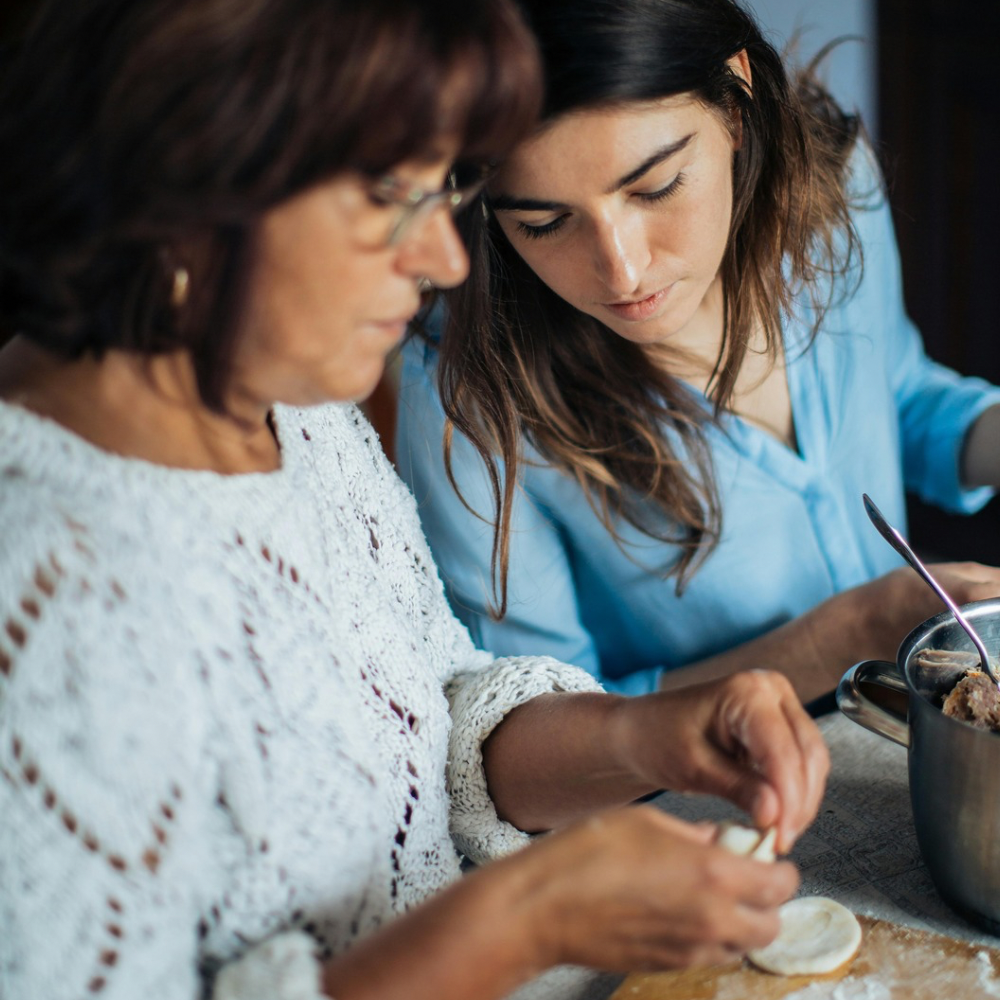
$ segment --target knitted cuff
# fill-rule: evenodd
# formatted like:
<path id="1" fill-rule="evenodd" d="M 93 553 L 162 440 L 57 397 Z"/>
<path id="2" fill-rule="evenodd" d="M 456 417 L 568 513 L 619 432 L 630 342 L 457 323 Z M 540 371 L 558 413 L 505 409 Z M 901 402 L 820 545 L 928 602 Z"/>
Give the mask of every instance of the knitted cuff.
<path id="1" fill-rule="evenodd" d="M 500 659 L 484 670 L 455 677 L 447 689 L 453 717 L 447 774 L 451 806 L 450 822 L 453 839 L 460 851 L 477 864 L 515 852 L 530 841 L 530 836 L 499 818 L 488 792 L 482 756 L 482 744 L 492 731 L 514 707 L 544 693 L 561 692 L 602 691 L 600 684 L 587 672 L 546 657 L 521 656 Z"/>

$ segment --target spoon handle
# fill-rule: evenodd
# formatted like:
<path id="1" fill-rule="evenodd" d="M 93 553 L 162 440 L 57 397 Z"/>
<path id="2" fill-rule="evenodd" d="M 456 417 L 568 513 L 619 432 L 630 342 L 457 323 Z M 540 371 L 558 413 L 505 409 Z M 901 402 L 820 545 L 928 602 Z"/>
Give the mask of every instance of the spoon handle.
<path id="1" fill-rule="evenodd" d="M 980 657 L 984 670 L 994 683 L 1000 685 L 1000 681 L 983 643 L 975 630 L 955 603 L 916 555 L 898 530 L 891 526 L 867 494 L 863 494 L 863 502 L 869 518 L 878 531 L 935 592 L 952 613 L 958 622 L 970 637 Z"/>

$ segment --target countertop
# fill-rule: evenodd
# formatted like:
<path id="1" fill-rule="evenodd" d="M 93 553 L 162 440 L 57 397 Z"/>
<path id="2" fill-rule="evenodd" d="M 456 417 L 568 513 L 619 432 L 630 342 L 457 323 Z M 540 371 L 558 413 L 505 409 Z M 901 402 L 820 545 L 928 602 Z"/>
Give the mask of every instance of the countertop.
<path id="1" fill-rule="evenodd" d="M 970 1000 L 974 997 L 1000 997 L 1000 940 L 957 916 L 939 897 L 919 853 L 910 806 L 906 749 L 857 725 L 836 711 L 816 720 L 831 752 L 831 769 L 826 794 L 816 821 L 800 839 L 790 857 L 801 872 L 800 895 L 824 895 L 836 900 L 863 918 L 867 941 L 896 955 L 908 951 L 924 970 L 923 981 L 946 955 L 949 961 L 968 964 L 961 972 L 975 977 L 978 986 L 955 997 L 939 992 L 940 1000 Z M 774 993 L 774 985 L 747 988 L 748 978 L 732 976 L 738 967 L 720 969 L 706 976 L 695 972 L 677 975 L 677 991 L 634 993 L 636 1000 L 654 996 L 714 998 L 731 994 L 717 992 L 719 984 L 728 982 L 743 999 L 781 996 L 837 1000 L 860 997 L 870 1000 L 894 1000 L 925 995 L 869 977 L 858 979 L 857 973 L 868 968 L 864 944 L 850 978 L 825 982 L 821 980 Z M 703 796 L 664 792 L 652 804 L 686 820 L 746 819 L 728 802 Z M 584 1000 L 624 996 L 643 983 L 635 975 L 625 981 L 603 977 L 580 996 Z"/>

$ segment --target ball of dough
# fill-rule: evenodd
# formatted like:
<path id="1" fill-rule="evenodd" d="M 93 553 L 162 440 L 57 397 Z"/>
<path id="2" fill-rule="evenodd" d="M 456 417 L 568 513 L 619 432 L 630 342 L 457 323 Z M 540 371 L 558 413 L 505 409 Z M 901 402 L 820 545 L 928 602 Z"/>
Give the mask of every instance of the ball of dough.
<path id="1" fill-rule="evenodd" d="M 860 948 L 862 933 L 860 924 L 852 913 L 839 903 L 821 896 L 811 896 L 794 899 L 780 907 L 781 929 L 777 938 L 765 947 L 748 951 L 748 958 L 761 969 L 784 976 L 799 975 L 819 975 L 832 972 L 850 960 Z"/>
<path id="2" fill-rule="evenodd" d="M 733 823 L 722 823 L 715 843 L 731 853 L 766 862 L 773 862 L 776 858 L 774 847 L 776 839 L 776 828 L 772 827 L 763 833 L 757 829 L 746 827 Z"/>

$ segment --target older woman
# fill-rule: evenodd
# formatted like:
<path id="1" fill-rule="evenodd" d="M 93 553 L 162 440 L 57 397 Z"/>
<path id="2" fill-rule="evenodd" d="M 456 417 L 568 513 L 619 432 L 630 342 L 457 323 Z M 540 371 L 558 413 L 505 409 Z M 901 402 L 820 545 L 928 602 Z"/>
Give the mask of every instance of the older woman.
<path id="1" fill-rule="evenodd" d="M 496 998 L 564 962 L 615 970 L 716 960 L 769 940 L 778 928 L 776 907 L 795 890 L 795 869 L 729 856 L 712 843 L 713 830 L 678 822 L 649 807 L 614 809 L 663 786 L 727 794 L 789 846 L 818 809 L 827 763 L 820 738 L 783 679 L 765 673 L 684 695 L 627 700 L 603 694 L 586 673 L 541 656 L 497 660 L 475 648 L 449 611 L 409 493 L 395 476 L 358 408 L 418 306 L 425 281 L 446 287 L 463 279 L 469 265 L 449 214 L 468 202 L 482 164 L 526 132 L 538 100 L 533 45 L 505 0 L 57 0 L 46 9 L 5 80 L 0 127 L 0 325 L 18 334 L 0 355 L 0 989 L 8 997 L 309 998 Z M 460 853 L 486 865 L 460 880 Z"/>

